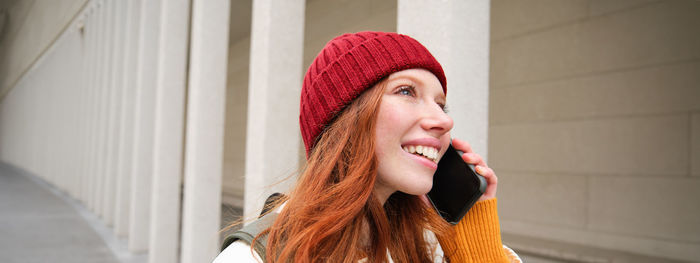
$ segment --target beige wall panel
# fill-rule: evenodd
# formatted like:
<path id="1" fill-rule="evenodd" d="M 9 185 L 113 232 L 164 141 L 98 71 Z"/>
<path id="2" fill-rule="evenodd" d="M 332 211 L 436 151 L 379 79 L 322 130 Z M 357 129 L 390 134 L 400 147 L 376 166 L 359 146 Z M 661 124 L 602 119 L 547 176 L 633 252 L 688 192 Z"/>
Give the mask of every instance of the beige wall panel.
<path id="1" fill-rule="evenodd" d="M 700 1 L 666 1 L 661 3 L 621 12 L 613 16 L 599 16 L 584 21 L 521 37 L 492 43 L 491 84 L 495 87 L 535 82 L 653 65 L 700 58 L 700 34 L 695 33 L 700 26 Z"/>
<path id="2" fill-rule="evenodd" d="M 245 38 L 229 45 L 228 76 L 227 85 L 225 143 L 224 148 L 223 184 L 224 202 L 234 205 L 242 206 L 244 186 L 245 160 L 246 132 L 248 87 L 248 82 L 249 70 L 248 72 L 250 39 Z"/>
<path id="3" fill-rule="evenodd" d="M 592 177 L 590 181 L 590 211 L 588 217 L 590 229 L 604 232 L 625 234 L 634 236 L 655 238 L 698 243 L 700 242 L 700 208 L 698 201 L 700 197 L 700 179 L 694 178 L 626 178 Z"/>
<path id="4" fill-rule="evenodd" d="M 589 1 L 585 0 L 572 0 L 568 1 L 552 0 L 519 1 L 503 0 L 493 0 L 491 3 L 492 13 L 491 26 L 491 37 L 492 41 L 501 39 L 529 32 L 548 28 L 556 25 L 568 23 L 583 18 L 587 15 L 588 9 Z"/>
<path id="5" fill-rule="evenodd" d="M 665 116 L 592 120 L 510 125 L 496 125 L 490 127 L 490 163 L 493 167 L 502 171 L 520 171 L 561 173 L 648 176 L 687 176 L 689 166 L 689 124 L 687 114 Z"/>
<path id="6" fill-rule="evenodd" d="M 312 61 L 328 41 L 337 36 L 343 33 L 347 33 L 363 31 L 396 31 L 396 25 L 397 21 L 396 12 L 396 1 L 384 1 L 362 0 L 353 1 L 343 0 L 333 0 L 327 1 L 311 0 L 306 3 L 306 13 L 304 53 L 303 67 L 304 73 Z M 337 7 L 342 5 L 342 9 Z"/>
<path id="7" fill-rule="evenodd" d="M 497 171 L 499 179 L 498 188 L 500 217 L 506 219 L 570 227 L 584 229 L 586 224 L 587 181 L 585 176 L 573 176 L 549 174 L 540 174 Z"/>
<path id="8" fill-rule="evenodd" d="M 586 77 L 567 79 L 491 90 L 490 124 L 552 120 L 560 120 L 628 115 L 637 115 L 692 111 L 700 109 L 700 90 L 697 85 L 700 81 L 700 60 L 691 62 L 603 74 Z"/>
<path id="9" fill-rule="evenodd" d="M 14 5 L 9 8 L 3 36 L 0 40 L 0 96 L 6 93 L 8 88 L 16 83 L 19 78 L 34 62 L 55 40 L 78 13 L 88 0 L 66 0 L 64 1 L 15 1 Z"/>
<path id="10" fill-rule="evenodd" d="M 657 2 L 660 0 L 590 0 L 589 3 L 589 15 L 594 16 L 608 14 L 612 12 L 641 7 L 653 2 Z"/>
<path id="11" fill-rule="evenodd" d="M 583 54 L 580 53 L 582 42 L 579 38 L 581 34 L 580 23 L 571 25 L 511 39 L 491 43 L 491 55 L 490 82 L 493 90 L 502 86 L 559 78 L 575 74 L 585 70 L 580 66 Z"/>
<path id="12" fill-rule="evenodd" d="M 692 176 L 700 177 L 700 113 L 693 113 L 691 119 L 691 152 L 690 157 L 691 161 L 691 172 Z"/>

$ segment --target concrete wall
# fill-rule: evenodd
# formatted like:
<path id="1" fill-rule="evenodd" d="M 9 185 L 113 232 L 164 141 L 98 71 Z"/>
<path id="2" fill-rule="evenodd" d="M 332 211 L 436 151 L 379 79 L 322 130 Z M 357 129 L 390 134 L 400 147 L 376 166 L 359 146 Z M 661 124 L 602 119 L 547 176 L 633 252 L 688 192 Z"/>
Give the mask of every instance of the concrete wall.
<path id="1" fill-rule="evenodd" d="M 252 0 L 234 0 L 231 5 L 231 13 L 229 41 L 226 111 L 223 165 L 223 202 L 241 208 L 243 207 L 244 187 L 247 109 L 248 103 L 248 89 L 250 46 L 251 14 Z"/>
<path id="2" fill-rule="evenodd" d="M 233 1 L 232 8 L 227 91 L 226 128 L 224 155 L 224 169 L 223 194 L 225 203 L 236 206 L 242 206 L 243 188 L 245 166 L 246 116 L 248 106 L 248 88 L 250 45 L 250 0 Z M 396 1 L 377 1 L 365 0 L 357 1 L 335 0 L 330 1 L 310 0 L 306 2 L 305 18 L 304 72 L 318 53 L 329 40 L 343 33 L 369 30 L 378 31 L 396 31 Z M 303 143 L 299 150 L 299 159 L 302 164 L 305 159 Z M 299 101 L 298 94 L 289 99 L 295 101 Z M 295 180 L 291 176 L 289 180 Z"/>
<path id="3" fill-rule="evenodd" d="M 316 56 L 329 40 L 344 33 L 349 33 L 363 31 L 396 31 L 396 1 L 351 0 L 307 0 L 306 9 L 305 37 L 304 54 L 304 69 L 306 70 Z"/>
<path id="4" fill-rule="evenodd" d="M 318 54 L 328 41 L 344 33 L 351 33 L 363 31 L 386 31 L 395 32 L 397 17 L 396 1 L 384 1 L 362 0 L 351 1 L 345 0 L 306 0 L 306 17 L 304 33 L 304 45 L 303 64 L 304 74 Z M 300 160 L 300 168 L 305 161 L 305 152 L 302 141 L 302 146 L 299 150 Z"/>
<path id="5" fill-rule="evenodd" d="M 246 131 L 246 115 L 247 111 L 249 62 L 250 48 L 250 39 L 247 37 L 230 44 L 229 49 L 229 58 L 226 109 L 226 124 L 224 142 L 224 159 L 223 190 L 224 202 L 235 206 L 242 207 L 243 200 L 245 163 Z"/>
<path id="6" fill-rule="evenodd" d="M 192 19 L 190 19 L 190 0 L 162 2 L 131 0 L 94 0 L 90 1 L 16 1 L 0 3 L 2 25 L 2 84 L 6 91 L 0 99 L 0 159 L 39 176 L 59 190 L 67 193 L 87 207 L 120 237 L 126 237 L 128 226 L 149 221 L 146 227 L 137 229 L 142 233 L 150 233 L 147 246 L 128 246 L 132 250 L 142 252 L 147 249 L 152 262 L 176 262 L 182 252 L 182 262 L 211 260 L 218 251 L 217 235 L 219 226 L 221 158 L 223 107 L 228 16 L 228 1 L 193 1 Z M 153 148 L 153 184 L 130 184 L 133 168 L 125 159 L 137 158 L 130 150 L 135 143 L 124 134 L 135 134 L 135 116 L 146 116 L 149 111 L 133 101 L 156 100 L 154 143 L 139 139 L 138 147 Z M 131 201 L 130 191 L 137 190 L 152 197 Z M 145 73 L 147 77 L 159 77 L 155 82 L 141 82 L 133 72 Z M 152 216 L 126 216 L 129 212 L 147 210 Z M 138 31 L 149 37 L 139 44 Z M 187 136 L 183 136 L 185 120 L 189 123 Z M 139 57 L 139 61 L 135 60 L 137 48 L 144 48 Z M 189 92 L 187 108 L 184 102 L 186 86 Z M 184 186 L 184 203 L 180 202 L 181 186 Z M 137 18 L 142 14 L 147 18 L 140 23 Z M 135 137 L 146 138 L 148 131 Z M 160 33 L 151 34 L 155 25 Z M 136 106 L 138 112 L 125 110 Z M 182 184 L 183 167 L 186 184 Z M 148 52 L 151 47 L 159 52 Z M 142 174 L 151 176 L 151 170 Z"/>
<path id="7" fill-rule="evenodd" d="M 15 0 L 2 3 L 2 18 L 6 20 L 1 23 L 3 28 L 0 28 L 0 98 L 4 96 L 12 86 L 16 85 L 18 80 L 39 57 L 56 39 L 65 29 L 87 2 L 87 0 L 41 1 L 27 1 Z"/>
<path id="8" fill-rule="evenodd" d="M 73 1 L 61 4 L 50 1 L 12 1 L 7 3 L 5 11 L 6 20 L 0 38 L 0 120 L 0 159 L 18 166 L 41 176 L 46 180 L 73 193 L 77 186 L 69 179 L 80 171 L 76 147 L 71 147 L 79 143 L 73 135 L 81 133 L 78 115 L 81 110 L 75 102 L 83 90 L 82 85 L 83 77 L 80 73 L 83 65 L 83 53 L 81 49 L 83 35 L 72 19 L 79 13 L 85 1 Z M 62 155 L 70 156 L 71 161 L 54 157 Z M 38 67 L 32 64 L 36 61 L 44 66 Z M 26 17 L 40 17 L 40 19 L 26 19 Z"/>
<path id="9" fill-rule="evenodd" d="M 625 0 L 519 1 L 492 0 L 490 131 L 490 164 L 498 173 L 501 218 L 504 232 L 572 243 L 685 260 L 696 260 L 700 255 L 700 182 L 700 33 L 700 1 L 629 1 Z"/>

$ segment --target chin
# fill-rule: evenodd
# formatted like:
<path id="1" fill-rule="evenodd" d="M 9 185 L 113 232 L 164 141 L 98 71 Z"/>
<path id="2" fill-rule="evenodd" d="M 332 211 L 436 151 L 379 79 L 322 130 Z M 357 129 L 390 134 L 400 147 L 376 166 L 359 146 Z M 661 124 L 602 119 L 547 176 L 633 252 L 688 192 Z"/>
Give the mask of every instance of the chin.
<path id="1" fill-rule="evenodd" d="M 431 189 L 432 187 L 432 177 L 431 180 L 427 183 L 411 187 L 407 187 L 403 192 L 407 194 L 416 195 L 418 196 L 427 194 Z"/>

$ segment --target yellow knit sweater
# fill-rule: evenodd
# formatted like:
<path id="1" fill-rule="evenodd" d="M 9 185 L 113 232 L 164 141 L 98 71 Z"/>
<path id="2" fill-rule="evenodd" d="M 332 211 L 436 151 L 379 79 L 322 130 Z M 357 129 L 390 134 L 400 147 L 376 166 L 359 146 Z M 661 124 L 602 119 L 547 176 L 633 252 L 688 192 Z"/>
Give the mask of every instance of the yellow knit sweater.
<path id="1" fill-rule="evenodd" d="M 501 239 L 499 221 L 497 211 L 497 201 L 495 198 L 476 203 L 459 223 L 454 226 L 456 234 L 453 238 L 439 239 L 441 247 L 452 263 L 502 263 L 521 262 L 515 254 L 511 250 L 504 248 Z"/>

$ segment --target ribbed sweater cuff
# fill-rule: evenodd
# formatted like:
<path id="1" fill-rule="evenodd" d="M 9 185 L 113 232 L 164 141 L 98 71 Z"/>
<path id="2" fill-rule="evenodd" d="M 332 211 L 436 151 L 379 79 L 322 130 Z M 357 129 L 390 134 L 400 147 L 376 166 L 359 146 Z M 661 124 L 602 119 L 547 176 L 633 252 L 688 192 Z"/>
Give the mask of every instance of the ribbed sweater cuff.
<path id="1" fill-rule="evenodd" d="M 443 250 L 453 263 L 460 262 L 468 263 L 475 262 L 494 262 L 492 263 L 510 262 L 504 252 L 500 232 L 500 228 L 497 211 L 497 200 L 494 198 L 484 201 L 480 201 L 475 204 L 458 224 L 454 226 L 456 235 L 448 240 L 439 240 Z"/>

